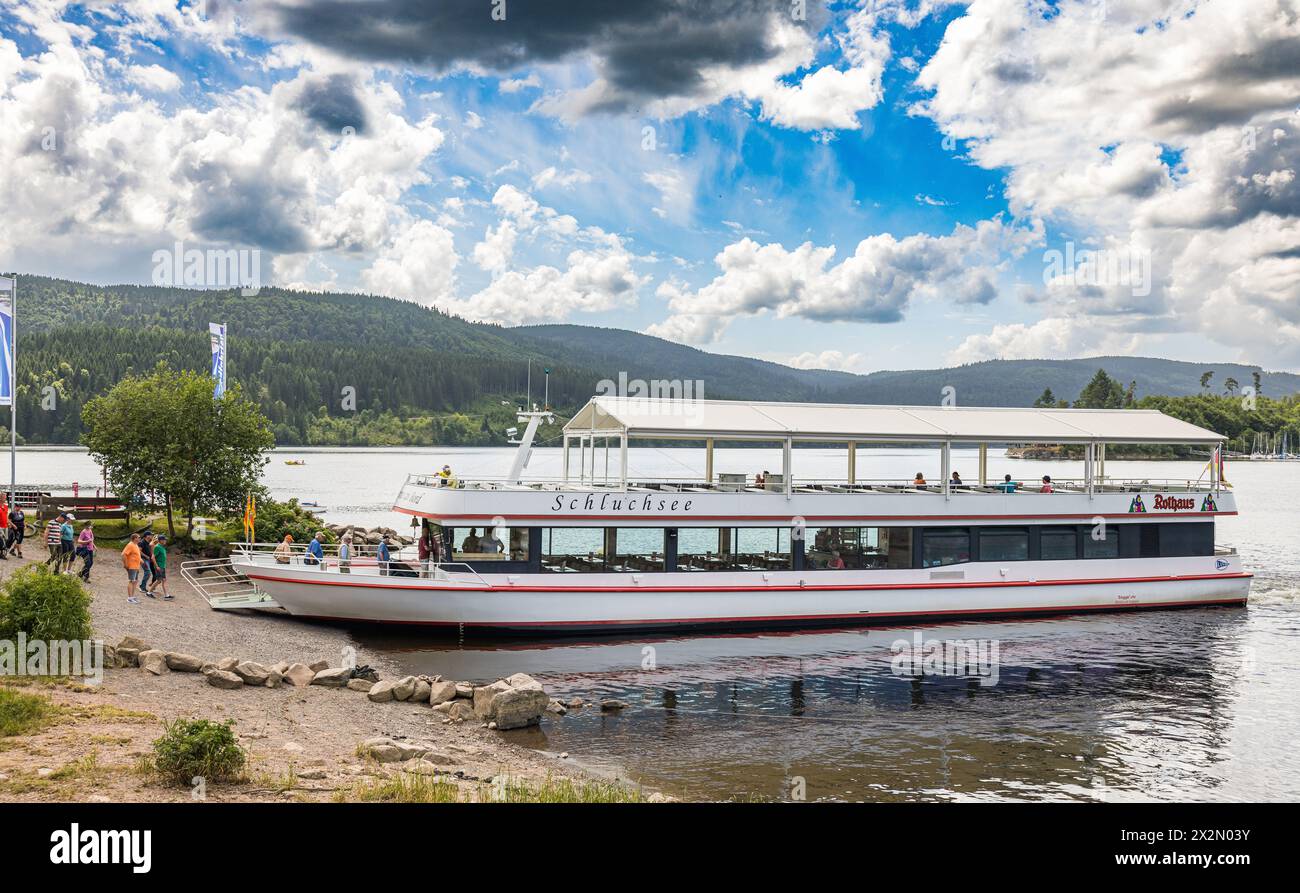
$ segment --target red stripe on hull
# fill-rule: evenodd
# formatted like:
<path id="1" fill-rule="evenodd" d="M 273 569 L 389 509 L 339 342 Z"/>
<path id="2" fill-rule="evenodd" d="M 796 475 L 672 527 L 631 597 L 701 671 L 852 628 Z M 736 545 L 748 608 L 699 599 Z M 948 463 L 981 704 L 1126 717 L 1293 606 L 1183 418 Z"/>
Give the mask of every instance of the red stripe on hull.
<path id="1" fill-rule="evenodd" d="M 590 627 L 615 628 L 682 626 L 746 623 L 750 624 L 849 621 L 862 625 L 881 618 L 919 620 L 1005 615 L 1038 615 L 1079 613 L 1091 611 L 1116 612 L 1175 607 L 1194 607 L 1245 606 L 1246 598 L 1235 599 L 1174 601 L 1127 605 L 1083 605 L 1035 608 L 1025 607 L 911 612 L 755 616 L 626 620 L 540 621 L 521 621 L 506 623 L 484 623 L 478 622 L 378 620 L 315 615 L 291 615 L 305 619 L 388 624 L 414 626 L 489 628 L 529 628 L 533 629 Z"/>

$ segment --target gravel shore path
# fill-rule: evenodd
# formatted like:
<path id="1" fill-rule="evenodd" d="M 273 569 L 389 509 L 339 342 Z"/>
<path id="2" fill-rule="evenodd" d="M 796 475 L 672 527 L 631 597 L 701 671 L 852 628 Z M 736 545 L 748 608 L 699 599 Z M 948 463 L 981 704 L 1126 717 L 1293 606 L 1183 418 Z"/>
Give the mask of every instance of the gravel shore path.
<path id="1" fill-rule="evenodd" d="M 461 787 L 477 789 L 483 780 L 502 774 L 528 779 L 585 777 L 574 765 L 512 742 L 538 733 L 536 729 L 500 734 L 472 721 L 450 723 L 426 704 L 370 702 L 364 693 L 318 686 L 222 690 L 209 685 L 202 674 L 173 672 L 157 676 L 135 668 L 106 670 L 102 687 L 44 682 L 32 686 L 66 708 L 58 722 L 35 735 L 0 741 L 0 800 L 190 800 L 190 790 L 165 787 L 138 768 L 164 721 L 183 716 L 235 721 L 235 730 L 250 753 L 250 783 L 208 788 L 207 800 L 328 799 L 398 770 L 357 756 L 357 744 L 375 735 L 430 745 L 439 753 L 441 771 L 461 774 Z M 214 611 L 179 575 L 180 555 L 173 556 L 168 581 L 175 601 L 141 598 L 141 604 L 127 604 L 119 550 L 99 547 L 91 584 L 94 636 L 111 645 L 132 634 L 155 648 L 188 653 L 212 663 L 229 656 L 263 663 L 328 661 L 333 667 L 343 663 L 344 648 L 355 648 L 357 664 L 371 664 L 384 679 L 400 675 L 389 661 L 354 642 L 344 628 L 297 621 L 286 617 Z M 39 547 L 29 547 L 27 561 L 0 561 L 0 579 L 45 554 Z M 547 716 L 543 723 L 564 721 Z"/>

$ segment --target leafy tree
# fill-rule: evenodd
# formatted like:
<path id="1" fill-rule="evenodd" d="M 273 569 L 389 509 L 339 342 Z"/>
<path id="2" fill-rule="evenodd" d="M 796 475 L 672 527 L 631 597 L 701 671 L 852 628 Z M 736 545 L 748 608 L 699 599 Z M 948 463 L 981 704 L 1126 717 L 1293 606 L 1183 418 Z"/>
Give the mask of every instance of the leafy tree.
<path id="1" fill-rule="evenodd" d="M 1208 390 L 1210 382 L 1214 374 L 1213 370 L 1208 370 L 1201 374 L 1200 383 L 1201 388 Z"/>
<path id="2" fill-rule="evenodd" d="M 1262 395 L 1261 372 L 1258 370 L 1252 371 L 1253 394 L 1257 397 Z"/>
<path id="3" fill-rule="evenodd" d="M 220 399 L 214 399 L 212 377 L 191 371 L 174 371 L 162 361 L 148 376 L 127 376 L 104 395 L 90 400 L 81 412 L 85 429 L 81 440 L 95 460 L 104 467 L 118 496 L 130 502 L 145 498 L 166 507 L 169 533 L 175 535 L 175 513 L 179 511 L 186 519 L 185 536 L 190 536 L 195 515 L 201 512 L 240 512 L 247 492 L 255 486 L 274 443 L 270 422 L 253 402 L 245 398 L 238 385 L 231 385 Z"/>
<path id="4" fill-rule="evenodd" d="M 1229 377 L 1224 380 L 1225 394 L 1230 395 L 1235 393 L 1239 386 L 1238 382 L 1235 378 Z"/>
<path id="5" fill-rule="evenodd" d="M 1057 404 L 1057 399 L 1054 395 L 1050 387 L 1047 387 L 1041 395 L 1034 401 L 1033 406 L 1037 408 L 1054 408 Z"/>

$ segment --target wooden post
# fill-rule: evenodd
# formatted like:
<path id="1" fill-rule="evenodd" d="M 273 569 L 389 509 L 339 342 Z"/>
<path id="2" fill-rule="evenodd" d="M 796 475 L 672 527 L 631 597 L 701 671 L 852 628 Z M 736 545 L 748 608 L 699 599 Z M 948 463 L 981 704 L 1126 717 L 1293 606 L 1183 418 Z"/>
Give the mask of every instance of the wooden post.
<path id="1" fill-rule="evenodd" d="M 981 443 L 979 446 L 979 483 L 981 487 L 987 486 L 987 444 Z"/>
<path id="2" fill-rule="evenodd" d="M 711 484 L 714 476 L 714 438 L 706 438 L 705 448 L 706 450 L 706 459 L 705 480 L 706 484 Z"/>
<path id="3" fill-rule="evenodd" d="M 851 441 L 847 444 L 848 450 L 848 474 L 847 472 L 848 484 L 851 486 L 856 483 L 856 454 L 857 442 Z"/>

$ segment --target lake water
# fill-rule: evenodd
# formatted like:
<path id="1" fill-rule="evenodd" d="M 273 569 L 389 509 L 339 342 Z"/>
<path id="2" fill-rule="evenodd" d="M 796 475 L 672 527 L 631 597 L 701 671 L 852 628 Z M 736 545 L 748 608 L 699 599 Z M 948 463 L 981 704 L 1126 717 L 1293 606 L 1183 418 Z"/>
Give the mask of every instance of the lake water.
<path id="1" fill-rule="evenodd" d="M 1256 578 L 1247 609 L 1207 609 L 929 626 L 920 632 L 927 639 L 980 639 L 998 643 L 998 680 L 898 676 L 892 670 L 893 642 L 912 638 L 912 628 L 544 641 L 471 639 L 463 644 L 426 634 L 359 626 L 349 632 L 360 644 L 383 649 L 412 671 L 484 680 L 519 671 L 533 673 L 558 697 L 619 698 L 631 706 L 615 714 L 584 709 L 510 736 L 525 745 L 568 753 L 584 764 L 622 771 L 659 789 L 687 797 L 785 799 L 798 789 L 809 799 L 886 800 L 1300 800 L 1300 537 L 1300 463 L 1229 463 L 1242 516 L 1220 520 L 1218 540 L 1237 547 Z M 460 477 L 501 476 L 509 465 L 509 449 L 294 449 L 278 451 L 264 478 L 276 498 L 295 496 L 326 504 L 331 520 L 402 527 L 407 520 L 390 509 L 406 473 L 432 471 L 448 461 Z M 66 492 L 74 480 L 93 493 L 99 472 L 83 451 L 32 448 L 19 453 L 19 481 Z M 937 450 L 860 450 L 857 471 L 861 478 L 940 478 Z M 702 454 L 689 449 L 632 450 L 632 473 L 650 476 L 703 475 Z M 1107 462 L 1112 477 L 1197 479 L 1201 462 Z M 989 475 L 1081 477 L 1081 464 L 1012 460 L 990 451 Z M 715 469 L 722 472 L 780 471 L 778 450 L 718 450 Z M 843 475 L 844 452 L 830 449 L 798 452 L 798 477 Z M 529 472 L 558 476 L 559 451 L 538 449 Z M 955 450 L 953 464 L 970 481 L 978 471 L 975 451 Z M 304 458 L 304 466 L 285 466 L 284 458 Z"/>

